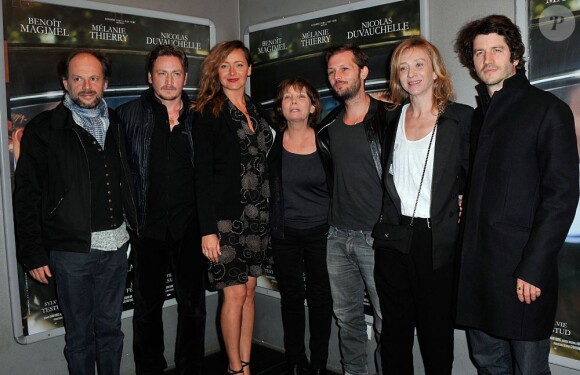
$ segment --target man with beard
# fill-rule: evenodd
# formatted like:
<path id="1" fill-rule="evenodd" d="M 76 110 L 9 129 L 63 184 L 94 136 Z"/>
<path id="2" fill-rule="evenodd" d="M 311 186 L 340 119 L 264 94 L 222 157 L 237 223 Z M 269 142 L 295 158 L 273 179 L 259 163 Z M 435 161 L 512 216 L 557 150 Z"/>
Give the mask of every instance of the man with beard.
<path id="1" fill-rule="evenodd" d="M 192 123 L 193 112 L 189 110 L 190 100 L 183 90 L 187 77 L 188 60 L 184 52 L 169 45 L 159 45 L 150 52 L 147 65 L 148 81 L 151 87 L 142 93 L 141 97 L 118 108 L 117 111 L 124 125 L 129 163 L 134 178 L 139 227 L 137 232 L 132 232 L 131 242 L 134 250 L 134 283 L 133 348 L 137 374 L 162 374 L 167 365 L 164 355 L 164 339 L 162 313 L 168 271 L 172 272 L 178 309 L 178 324 L 175 348 L 175 363 L 178 374 L 203 374 L 205 319 L 205 286 L 206 264 L 202 252 L 194 195 L 194 177 Z"/>
<path id="2" fill-rule="evenodd" d="M 466 326 L 473 358 L 482 374 L 550 374 L 548 359 L 558 296 L 558 273 L 557 256 L 573 220 L 578 200 L 578 157 L 573 116 L 569 107 L 554 95 L 532 86 L 526 77 L 523 58 L 524 48 L 519 28 L 506 16 L 492 15 L 467 23 L 458 32 L 455 48 L 461 62 L 479 83 L 477 87 L 479 104 L 475 112 L 471 132 L 470 184 L 465 203 L 464 227 L 457 299 L 457 323 Z"/>
<path id="3" fill-rule="evenodd" d="M 371 233 L 374 224 L 378 221 L 381 209 L 382 187 L 381 147 L 384 127 L 386 123 L 386 110 L 384 104 L 365 94 L 364 82 L 368 74 L 368 57 L 359 47 L 351 45 L 333 46 L 326 51 L 327 72 L 329 82 L 337 98 L 343 103 L 329 113 L 317 130 L 317 145 L 322 158 L 332 199 L 329 220 L 330 225 L 327 248 L 327 264 L 333 301 L 333 310 L 338 322 L 341 354 L 345 374 L 368 374 L 367 355 L 367 333 L 364 310 L 365 287 L 374 311 L 374 326 L 377 343 L 375 355 L 377 363 L 377 372 L 381 374 L 378 345 L 381 328 L 381 314 L 373 275 L 374 269 L 374 254 Z"/>
<path id="4" fill-rule="evenodd" d="M 45 285 L 54 274 L 60 311 L 64 317 L 65 337 L 65 353 L 70 374 L 95 374 L 95 360 L 99 374 L 119 374 L 124 335 L 121 329 L 121 317 L 127 269 L 128 228 L 136 228 L 136 215 L 130 177 L 119 119 L 102 98 L 108 82 L 111 67 L 109 59 L 101 53 L 88 50 L 74 50 L 59 64 L 59 72 L 65 92 L 63 101 L 53 110 L 42 112 L 26 126 L 22 140 L 21 153 L 15 173 L 14 212 L 19 259 L 32 278 Z"/>

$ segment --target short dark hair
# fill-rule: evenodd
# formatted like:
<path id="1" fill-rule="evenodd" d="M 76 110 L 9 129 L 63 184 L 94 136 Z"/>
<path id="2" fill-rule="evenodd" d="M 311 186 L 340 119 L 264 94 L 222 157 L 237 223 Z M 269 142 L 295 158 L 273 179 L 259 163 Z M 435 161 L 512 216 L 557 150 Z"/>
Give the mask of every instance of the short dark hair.
<path id="1" fill-rule="evenodd" d="M 503 15 L 491 15 L 486 17 L 472 21 L 464 25 L 459 31 L 454 46 L 454 50 L 457 54 L 461 64 L 469 69 L 473 78 L 478 79 L 475 70 L 473 59 L 473 41 L 479 35 L 486 35 L 494 33 L 504 37 L 506 43 L 510 51 L 510 58 L 511 62 L 520 60 L 515 69 L 525 71 L 524 60 L 523 56 L 525 49 L 522 39 L 519 27 L 512 22 L 509 18 Z"/>
<path id="2" fill-rule="evenodd" d="M 332 56 L 344 52 L 352 52 L 355 64 L 361 69 L 368 66 L 368 57 L 366 53 L 358 46 L 351 44 L 346 44 L 342 45 L 336 45 L 325 49 L 325 60 L 327 64 L 329 60 Z"/>
<path id="3" fill-rule="evenodd" d="M 154 65 L 157 59 L 162 56 L 173 56 L 178 58 L 181 62 L 183 70 L 187 73 L 188 69 L 188 60 L 186 54 L 182 50 L 175 47 L 171 45 L 158 45 L 149 53 L 147 61 L 147 72 L 152 73 Z"/>
<path id="4" fill-rule="evenodd" d="M 290 87 L 300 92 L 304 88 L 311 102 L 315 109 L 313 113 L 309 114 L 308 121 L 308 125 L 311 127 L 315 127 L 320 120 L 322 109 L 322 105 L 319 93 L 310 82 L 303 78 L 298 77 L 283 80 L 278 86 L 278 91 L 273 102 L 273 109 L 274 111 L 273 118 L 279 130 L 284 131 L 287 127 L 287 121 L 282 112 L 282 101 L 285 93 Z"/>
<path id="5" fill-rule="evenodd" d="M 81 54 L 87 54 L 92 56 L 96 58 L 101 63 L 103 75 L 104 79 L 108 81 L 110 77 L 112 66 L 110 58 L 105 54 L 99 51 L 87 49 L 75 49 L 59 62 L 57 70 L 60 78 L 64 80 L 68 78 L 68 73 L 70 63 L 73 58 Z"/>

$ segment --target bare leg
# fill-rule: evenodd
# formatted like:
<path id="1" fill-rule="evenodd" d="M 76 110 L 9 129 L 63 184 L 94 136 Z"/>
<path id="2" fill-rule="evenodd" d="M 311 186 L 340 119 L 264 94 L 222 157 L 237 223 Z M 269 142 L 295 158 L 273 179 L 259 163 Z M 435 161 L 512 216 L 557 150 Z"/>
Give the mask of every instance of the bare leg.
<path id="1" fill-rule="evenodd" d="M 246 298 L 246 285 L 235 285 L 223 288 L 224 299 L 221 311 L 221 327 L 229 362 L 228 364 L 229 368 L 236 371 L 242 368 L 240 353 L 240 340 L 242 325 L 242 311 Z"/>
<path id="2" fill-rule="evenodd" d="M 242 313 L 241 331 L 240 340 L 240 356 L 242 361 L 249 363 L 251 356 L 251 350 L 253 331 L 254 324 L 255 306 L 254 299 L 257 282 L 257 277 L 248 277 L 248 281 L 246 284 L 246 298 L 243 306 Z M 246 366 L 244 369 L 244 375 L 250 375 L 251 371 L 250 366 Z"/>

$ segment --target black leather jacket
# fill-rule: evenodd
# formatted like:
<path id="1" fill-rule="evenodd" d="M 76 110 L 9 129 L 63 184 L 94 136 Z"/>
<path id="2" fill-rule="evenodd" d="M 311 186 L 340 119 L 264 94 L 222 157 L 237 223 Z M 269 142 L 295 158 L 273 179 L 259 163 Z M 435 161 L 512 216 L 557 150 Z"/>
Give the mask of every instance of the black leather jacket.
<path id="1" fill-rule="evenodd" d="M 369 109 L 363 121 L 371 153 L 379 179 L 382 179 L 382 167 L 381 150 L 386 126 L 387 104 L 370 97 L 370 101 Z M 337 117 L 344 109 L 344 103 L 330 112 L 317 127 L 316 136 L 317 146 L 326 172 L 330 195 L 333 191 L 333 168 L 332 153 L 330 145 L 329 128 L 335 121 Z"/>
<path id="2" fill-rule="evenodd" d="M 22 141 L 20 158 L 15 172 L 14 213 L 18 243 L 18 256 L 25 269 L 29 270 L 48 265 L 48 250 L 78 252 L 89 252 L 91 244 L 91 184 L 88 161 L 85 149 L 78 132 L 80 128 L 74 121 L 71 112 L 61 103 L 53 110 L 42 112 L 27 124 Z M 114 111 L 109 110 L 109 131 L 113 135 L 121 161 L 121 189 L 124 217 L 129 229 L 137 227 L 136 214 L 129 169 L 126 161 L 125 146 L 119 120 Z"/>
<path id="3" fill-rule="evenodd" d="M 132 174 L 136 196 L 137 212 L 139 223 L 137 235 L 143 233 L 146 218 L 147 208 L 146 208 L 149 183 L 149 166 L 150 144 L 153 132 L 155 118 L 153 108 L 153 102 L 155 99 L 153 90 L 150 88 L 142 93 L 140 97 L 117 108 L 117 112 L 120 117 L 124 127 L 128 162 Z M 184 123 L 191 148 L 191 161 L 193 166 L 194 161 L 192 127 L 192 123 L 191 119 L 187 119 Z M 188 110 L 190 102 L 189 98 L 185 92 L 182 93 L 183 108 L 186 108 L 185 116 L 192 116 L 194 113 Z"/>

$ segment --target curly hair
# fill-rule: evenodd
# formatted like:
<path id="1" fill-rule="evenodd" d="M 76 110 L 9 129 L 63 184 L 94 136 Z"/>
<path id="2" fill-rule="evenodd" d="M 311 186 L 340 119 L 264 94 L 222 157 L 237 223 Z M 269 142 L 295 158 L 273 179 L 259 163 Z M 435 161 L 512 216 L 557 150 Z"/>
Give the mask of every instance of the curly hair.
<path id="1" fill-rule="evenodd" d="M 290 88 L 292 88 L 299 92 L 305 89 L 311 103 L 315 107 L 315 111 L 308 116 L 308 125 L 311 127 L 315 127 L 320 120 L 322 109 L 322 105 L 318 91 L 306 79 L 299 77 L 292 78 L 283 80 L 278 86 L 277 94 L 273 102 L 273 119 L 279 130 L 284 131 L 287 127 L 287 121 L 282 112 L 282 103 L 285 92 Z"/>
<path id="2" fill-rule="evenodd" d="M 401 104 L 408 97 L 408 93 L 402 87 L 399 77 L 399 69 L 403 53 L 413 48 L 419 48 L 426 52 L 433 66 L 433 70 L 437 77 L 433 84 L 433 109 L 437 111 L 441 110 L 452 100 L 454 100 L 455 96 L 451 79 L 442 57 L 438 49 L 431 43 L 421 37 L 412 37 L 405 40 L 397 46 L 392 56 L 390 66 L 390 98 L 394 103 Z"/>
<path id="3" fill-rule="evenodd" d="M 462 65 L 468 68 L 472 77 L 478 80 L 473 60 L 473 41 L 479 35 L 486 35 L 494 33 L 504 37 L 506 43 L 510 51 L 511 62 L 519 61 L 515 69 L 525 71 L 525 62 L 523 57 L 525 49 L 522 39 L 519 27 L 512 22 L 509 18 L 503 15 L 491 15 L 480 19 L 472 21 L 464 25 L 459 31 L 454 45 L 454 49 Z"/>
<path id="4" fill-rule="evenodd" d="M 229 54 L 235 50 L 241 50 L 245 57 L 248 66 L 252 65 L 250 52 L 246 46 L 240 40 L 232 40 L 219 43 L 212 48 L 207 56 L 201 66 L 199 85 L 199 92 L 196 101 L 191 105 L 191 109 L 202 112 L 206 105 L 211 103 L 213 115 L 218 116 L 226 100 L 226 97 L 220 82 L 218 69 L 220 64 L 225 61 Z"/>

